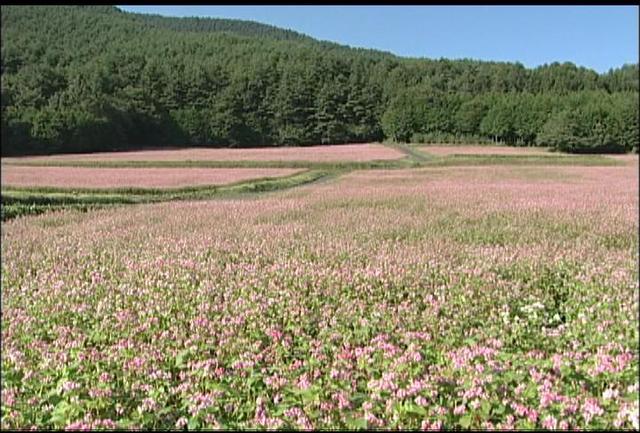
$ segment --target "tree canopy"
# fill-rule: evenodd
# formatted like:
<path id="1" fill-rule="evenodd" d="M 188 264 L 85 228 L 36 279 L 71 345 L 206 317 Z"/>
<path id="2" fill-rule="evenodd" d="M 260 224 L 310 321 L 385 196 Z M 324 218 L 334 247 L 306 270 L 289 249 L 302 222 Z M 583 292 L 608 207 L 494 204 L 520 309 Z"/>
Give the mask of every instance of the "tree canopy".
<path id="1" fill-rule="evenodd" d="M 386 138 L 400 141 L 472 138 L 498 141 L 515 145 L 549 145 L 574 152 L 627 151 L 638 147 L 638 65 L 626 65 L 603 74 L 568 63 L 555 63 L 530 70 L 517 63 L 402 58 L 376 50 L 356 49 L 314 39 L 292 31 L 247 21 L 200 18 L 172 18 L 123 12 L 111 6 L 6 6 L 1 9 L 2 40 L 0 61 L 2 112 L 2 155 L 92 151 L 170 146 L 272 146 L 375 141 Z"/>

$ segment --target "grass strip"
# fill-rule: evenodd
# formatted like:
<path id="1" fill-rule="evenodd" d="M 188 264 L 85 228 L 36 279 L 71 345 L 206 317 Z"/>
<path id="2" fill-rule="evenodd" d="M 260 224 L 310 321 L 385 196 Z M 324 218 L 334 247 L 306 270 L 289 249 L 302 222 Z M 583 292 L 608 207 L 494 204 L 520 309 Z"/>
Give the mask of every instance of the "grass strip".
<path id="1" fill-rule="evenodd" d="M 320 171 L 311 170 L 285 177 L 256 179 L 218 186 L 203 186 L 173 189 L 144 189 L 136 188 L 97 190 L 68 189 L 47 187 L 36 188 L 4 187 L 0 196 L 3 222 L 18 216 L 42 213 L 47 211 L 67 208 L 84 210 L 113 205 L 148 203 L 177 200 L 199 200 L 224 197 L 226 198 L 238 196 L 286 189 L 321 180 L 338 174 L 338 172 Z"/>

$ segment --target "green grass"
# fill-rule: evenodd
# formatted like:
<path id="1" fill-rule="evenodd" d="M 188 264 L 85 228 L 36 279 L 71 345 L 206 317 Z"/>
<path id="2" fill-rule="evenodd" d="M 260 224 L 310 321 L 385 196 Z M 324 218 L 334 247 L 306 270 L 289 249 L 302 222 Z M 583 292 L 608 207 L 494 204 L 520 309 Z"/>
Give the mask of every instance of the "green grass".
<path id="1" fill-rule="evenodd" d="M 286 189 L 317 181 L 336 175 L 338 171 L 325 171 L 311 170 L 285 177 L 256 179 L 219 186 L 207 186 L 172 189 L 145 189 L 137 188 L 96 190 L 92 189 L 70 189 L 46 187 L 32 188 L 4 187 L 1 195 L 2 221 L 8 220 L 19 216 L 37 214 L 52 210 L 69 209 L 88 210 L 113 205 L 119 205 L 156 202 L 176 200 L 199 200 L 215 198 L 226 198 Z"/>
<path id="2" fill-rule="evenodd" d="M 387 146 L 395 148 L 400 151 L 406 154 L 409 158 L 415 162 L 422 162 L 432 160 L 435 156 L 420 151 L 416 147 L 409 144 L 393 143 L 386 143 Z"/>

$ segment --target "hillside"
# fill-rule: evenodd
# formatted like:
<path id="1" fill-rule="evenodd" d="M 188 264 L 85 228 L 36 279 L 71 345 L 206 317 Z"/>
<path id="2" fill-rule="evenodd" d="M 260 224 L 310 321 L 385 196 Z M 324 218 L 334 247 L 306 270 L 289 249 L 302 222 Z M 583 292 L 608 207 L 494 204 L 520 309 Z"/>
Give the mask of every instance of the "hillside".
<path id="1" fill-rule="evenodd" d="M 2 155 L 31 154 L 126 149 L 153 146 L 201 146 L 234 147 L 296 145 L 374 141 L 389 138 L 400 141 L 490 140 L 523 145 L 543 144 L 571 151 L 626 151 L 638 144 L 638 65 L 627 65 L 603 75 L 565 62 L 528 70 L 518 63 L 408 59 L 375 50 L 356 49 L 314 39 L 295 32 L 253 22 L 202 18 L 174 18 L 128 13 L 110 6 L 5 6 L 1 11 Z"/>

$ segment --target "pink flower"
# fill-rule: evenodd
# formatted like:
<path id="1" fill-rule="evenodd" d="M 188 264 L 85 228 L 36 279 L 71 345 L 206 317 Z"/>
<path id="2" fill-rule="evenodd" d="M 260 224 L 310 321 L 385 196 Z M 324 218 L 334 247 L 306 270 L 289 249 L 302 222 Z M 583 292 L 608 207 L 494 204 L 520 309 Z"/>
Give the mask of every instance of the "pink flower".
<path id="1" fill-rule="evenodd" d="M 603 393 L 603 399 L 606 400 L 612 399 L 618 397 L 619 393 L 617 390 L 609 388 L 607 388 Z"/>
<path id="2" fill-rule="evenodd" d="M 567 404 L 564 409 L 564 414 L 567 415 L 575 413 L 578 409 L 578 404 L 573 402 L 568 404 Z"/>
<path id="3" fill-rule="evenodd" d="M 62 385 L 62 389 L 66 392 L 68 392 L 79 388 L 81 386 L 77 383 L 72 381 L 64 381 Z"/>
<path id="4" fill-rule="evenodd" d="M 549 415 L 543 420 L 542 425 L 543 428 L 551 430 L 555 430 L 557 427 L 558 422 L 556 418 L 551 415 Z"/>
<path id="5" fill-rule="evenodd" d="M 117 425 L 113 420 L 109 419 L 101 419 L 103 420 L 98 420 L 94 421 L 92 425 L 92 429 L 96 429 L 100 427 L 111 430 L 115 430 L 117 427 Z"/>
<path id="6" fill-rule="evenodd" d="M 284 335 L 283 332 L 277 329 L 274 329 L 266 333 L 275 341 L 278 341 L 282 339 L 283 335 Z"/>
<path id="7" fill-rule="evenodd" d="M 147 398 L 143 399 L 142 404 L 137 409 L 141 412 L 151 412 L 157 409 L 157 402 L 152 398 Z"/>
<path id="8" fill-rule="evenodd" d="M 430 430 L 441 430 L 442 428 L 443 423 L 441 420 L 437 420 L 433 422 L 430 427 Z"/>
<path id="9" fill-rule="evenodd" d="M 175 424 L 176 428 L 181 429 L 188 424 L 188 420 L 184 417 L 180 417 Z"/>
<path id="10" fill-rule="evenodd" d="M 343 409 L 350 408 L 351 404 L 344 392 L 334 393 L 333 397 L 338 403 L 338 407 L 339 409 Z"/>
<path id="11" fill-rule="evenodd" d="M 466 411 L 466 407 L 463 403 L 462 405 L 459 405 L 454 408 L 453 413 L 456 415 L 461 415 L 465 413 Z"/>
<path id="12" fill-rule="evenodd" d="M 534 409 L 529 409 L 527 415 L 528 419 L 533 423 L 537 423 L 536 422 L 538 418 L 538 412 Z"/>
<path id="13" fill-rule="evenodd" d="M 5 390 L 1 393 L 2 401 L 3 405 L 10 407 L 14 405 L 16 400 L 15 397 L 18 392 L 17 388 L 13 387 Z"/>
<path id="14" fill-rule="evenodd" d="M 320 406 L 321 410 L 326 412 L 331 411 L 335 407 L 333 403 L 325 401 L 320 404 Z"/>
<path id="15" fill-rule="evenodd" d="M 373 414 L 369 412 L 365 412 L 365 418 L 368 424 L 374 427 L 382 427 L 384 424 L 384 422 Z"/>
<path id="16" fill-rule="evenodd" d="M 512 407 L 515 411 L 517 415 L 523 417 L 527 415 L 528 414 L 528 410 L 527 407 L 521 404 L 517 403 L 513 403 L 512 406 Z"/>
<path id="17" fill-rule="evenodd" d="M 558 395 L 554 394 L 553 392 L 543 391 L 540 396 L 540 407 L 542 408 L 546 408 L 552 404 L 555 401 L 559 400 Z"/>
<path id="18" fill-rule="evenodd" d="M 415 401 L 416 404 L 420 406 L 426 406 L 428 405 L 428 401 L 425 397 L 421 396 L 417 396 L 414 401 Z"/>
<path id="19" fill-rule="evenodd" d="M 88 431 L 92 429 L 92 428 L 91 424 L 86 423 L 82 421 L 77 421 L 66 426 L 64 430 L 70 431 L 75 430 Z"/>
<path id="20" fill-rule="evenodd" d="M 604 414 L 604 410 L 599 406 L 597 400 L 593 398 L 587 398 L 582 406 L 582 414 L 586 422 L 589 423 L 594 416 L 598 416 Z"/>
<path id="21" fill-rule="evenodd" d="M 298 386 L 299 388 L 304 390 L 308 389 L 311 385 L 310 381 L 309 381 L 307 373 L 305 373 L 299 378 L 298 382 Z"/>

